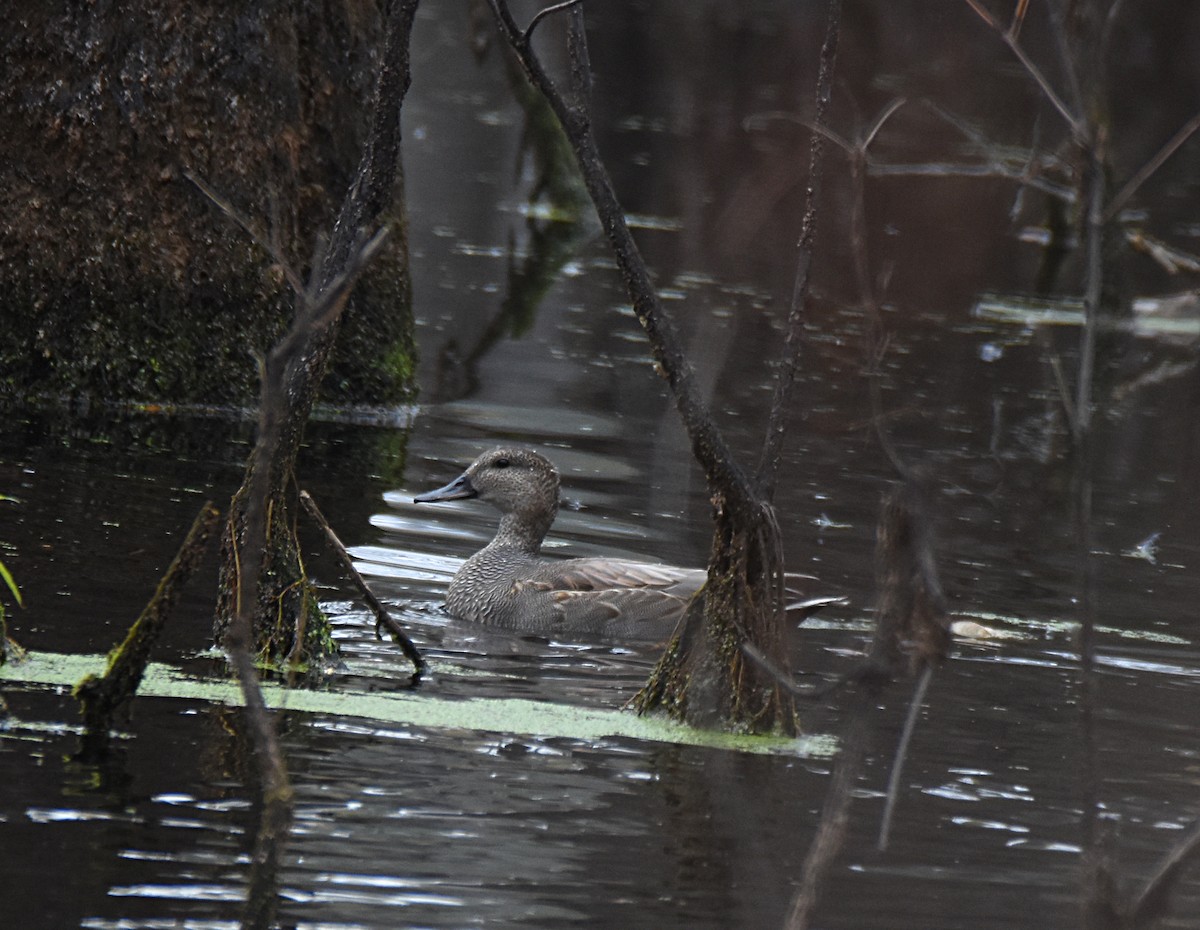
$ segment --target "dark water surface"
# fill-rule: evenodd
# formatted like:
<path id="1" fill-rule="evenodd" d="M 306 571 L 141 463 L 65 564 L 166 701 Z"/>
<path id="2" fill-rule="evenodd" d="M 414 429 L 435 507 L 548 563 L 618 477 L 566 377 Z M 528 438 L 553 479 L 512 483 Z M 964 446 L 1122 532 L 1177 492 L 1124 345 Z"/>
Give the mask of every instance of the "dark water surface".
<path id="1" fill-rule="evenodd" d="M 889 344 L 880 367 L 886 426 L 901 456 L 934 470 L 940 570 L 954 612 L 1004 635 L 961 640 L 934 680 L 911 748 L 889 851 L 873 850 L 885 784 L 910 685 L 895 686 L 878 713 L 845 847 L 832 872 L 815 926 L 909 930 L 1077 926 L 1086 770 L 1076 638 L 1085 556 L 1096 573 L 1098 794 L 1120 877 L 1133 887 L 1200 813 L 1200 652 L 1195 625 L 1200 557 L 1200 393 L 1194 340 L 1125 334 L 1105 339 L 1093 448 L 1093 539 L 1081 545 L 1071 514 L 1081 461 L 1068 453 L 1053 359 L 1073 385 L 1077 330 L 991 322 L 971 314 L 982 296 L 1078 295 L 1078 256 L 1046 280 L 1042 251 L 1020 232 L 1044 221 L 1044 204 L 995 179 L 905 177 L 867 181 L 868 249 Z M 416 508 L 411 494 L 449 481 L 479 450 L 501 440 L 535 444 L 559 463 L 570 499 L 551 540 L 564 554 L 615 553 L 699 566 L 708 548 L 708 496 L 604 246 L 593 231 L 527 218 L 532 168 L 521 152 L 522 124 L 495 52 L 477 64 L 460 4 L 425 4 L 414 43 L 417 67 L 404 125 L 423 395 L 411 431 L 315 423 L 299 476 L 436 668 L 419 694 L 524 698 L 617 709 L 637 690 L 656 658 L 655 643 L 559 642 L 493 633 L 448 619 L 436 607 L 455 566 L 490 536 L 495 516 L 480 504 Z M 767 757 L 616 739 L 600 741 L 434 730 L 291 712 L 280 718 L 298 806 L 280 923 L 304 928 L 614 927 L 752 928 L 781 926 L 829 783 L 829 758 Z M 791 281 L 808 154 L 805 131 L 774 114 L 809 112 L 822 4 L 637 4 L 588 12 L 603 151 L 731 444 L 751 462 L 760 442 Z M 76 710 L 64 690 L 5 686 L 11 717 L 0 735 L 0 816 L 5 928 L 234 928 L 254 818 L 249 767 L 233 711 L 193 700 L 143 698 L 112 762 L 98 768 L 74 762 Z M 5 423 L 0 467 L 0 543 L 29 605 L 11 617 L 13 636 L 33 650 L 104 653 L 140 610 L 203 499 L 224 503 L 237 484 L 251 434 L 246 424 L 211 419 L 72 421 L 64 416 Z M 895 474 L 871 433 L 862 312 L 847 224 L 854 195 L 845 160 L 831 152 L 808 344 L 778 504 L 791 569 L 820 575 L 822 590 L 852 601 L 795 633 L 795 666 L 806 684 L 848 669 L 869 633 L 877 504 Z M 848 4 L 832 123 L 852 138 L 897 94 L 911 98 L 877 142 L 881 162 L 967 161 L 980 151 L 921 101 L 952 111 L 997 145 L 1053 147 L 1064 134 L 1026 76 L 965 4 Z M 1184 3 L 1118 38 L 1126 95 L 1115 99 L 1114 163 L 1123 181 L 1200 106 L 1197 12 Z M 372 622 L 313 535 L 307 560 L 323 584 L 346 660 L 328 687 L 403 690 L 408 670 L 392 645 L 373 640 Z M 1195 145 L 1170 162 L 1137 199 L 1147 229 L 1181 249 L 1197 249 Z M 157 657 L 192 665 L 208 643 L 214 570 L 194 584 Z M 1137 256 L 1122 267 L 1129 296 L 1157 296 L 1197 285 Z M 1184 873 L 1167 926 L 1197 926 L 1200 876 Z M 840 733 L 844 695 L 802 710 L 811 732 Z M 1035 55 L 1053 55 L 1036 18 L 1023 35 Z"/>

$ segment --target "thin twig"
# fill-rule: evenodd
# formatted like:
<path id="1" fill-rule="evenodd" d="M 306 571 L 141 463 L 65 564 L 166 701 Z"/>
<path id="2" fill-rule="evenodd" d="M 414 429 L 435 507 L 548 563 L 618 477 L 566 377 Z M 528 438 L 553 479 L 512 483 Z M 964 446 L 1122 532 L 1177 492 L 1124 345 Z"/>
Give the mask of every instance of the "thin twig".
<path id="1" fill-rule="evenodd" d="M 1094 376 L 1096 347 L 1103 286 L 1104 193 L 1103 188 L 1103 157 L 1100 150 L 1102 139 L 1088 150 L 1089 171 L 1085 180 L 1088 209 L 1085 222 L 1086 242 L 1085 318 L 1080 347 L 1080 367 L 1077 384 L 1073 438 L 1078 445 L 1085 434 L 1090 428 L 1092 413 L 1092 391 Z"/>
<path id="2" fill-rule="evenodd" d="M 873 177 L 907 176 L 1004 178 L 1015 181 L 1023 188 L 1031 188 L 1069 203 L 1075 201 L 1075 190 L 1068 185 L 1047 179 L 1034 171 L 1037 166 L 1069 170 L 1060 161 L 1030 148 L 1018 165 L 1016 156 L 991 155 L 987 162 L 977 164 L 946 162 L 912 163 L 890 163 L 878 161 L 867 152 L 863 156 L 867 173 Z M 852 157 L 857 157 L 862 149 L 868 149 L 887 120 L 908 101 L 904 98 L 896 98 L 885 107 L 861 142 L 849 141 L 828 127 L 789 111 L 764 111 L 743 119 L 743 130 L 753 130 L 772 120 L 794 123 L 821 135 Z M 999 147 L 960 119 L 930 101 L 921 101 L 925 106 L 959 132 L 986 156 Z"/>
<path id="3" fill-rule="evenodd" d="M 988 138 L 986 134 L 962 117 L 930 99 L 921 99 L 922 105 L 949 126 L 957 131 L 1002 172 L 1009 164 L 1020 163 L 1020 177 L 1032 176 L 1035 168 L 1043 172 L 1049 169 L 1056 169 L 1063 177 L 1071 177 L 1074 166 L 1051 152 L 1038 152 L 1036 144 L 1032 144 L 1026 153 L 1018 152 L 1009 157 L 1005 153 L 1009 146 L 999 144 Z M 1035 122 L 1040 128 L 1040 115 Z M 1058 192 L 1059 197 L 1068 195 Z M 1063 185 L 1064 190 L 1070 190 Z"/>
<path id="4" fill-rule="evenodd" d="M 878 116 L 860 143 L 861 147 L 865 154 L 872 144 L 875 138 L 889 119 L 908 102 L 906 98 L 900 97 L 891 101 Z"/>
<path id="5" fill-rule="evenodd" d="M 746 637 L 742 635 L 740 643 L 740 648 L 743 653 L 761 668 L 780 686 L 787 690 L 795 697 L 806 698 L 812 697 L 815 692 L 810 689 L 804 689 L 795 684 L 791 677 L 774 663 Z"/>
<path id="6" fill-rule="evenodd" d="M 1075 115 L 1057 93 L 1044 75 L 1024 50 L 1014 36 L 982 6 L 979 0 L 964 0 L 991 28 L 996 31 L 1041 89 L 1045 96 L 1064 119 L 1077 139 L 1083 139 L 1085 127 L 1082 119 Z"/>
<path id="7" fill-rule="evenodd" d="M 1136 192 L 1200 127 L 1200 113 L 1197 113 L 1145 164 L 1138 170 L 1112 199 L 1103 215 L 1103 220 L 1106 224 L 1113 219 Z"/>
<path id="8" fill-rule="evenodd" d="M 822 700 L 847 685 L 860 685 L 878 688 L 891 679 L 890 671 L 866 657 L 854 663 L 851 668 L 820 684 L 809 687 L 801 687 L 786 673 L 743 635 L 740 641 L 740 650 L 771 677 L 774 681 L 787 690 L 796 698 L 808 701 Z"/>
<path id="9" fill-rule="evenodd" d="M 1008 34 L 1014 42 L 1019 38 L 1020 30 L 1028 10 L 1029 0 L 1018 0 L 1018 4 L 1015 10 L 1012 22 L 1008 30 Z"/>
<path id="10" fill-rule="evenodd" d="M 868 173 L 874 177 L 906 176 L 947 178 L 954 177 L 989 178 L 1000 178 L 1013 181 L 1023 188 L 1033 189 L 1069 204 L 1077 198 L 1072 188 L 1038 176 L 1029 176 L 1027 169 L 1014 167 L 999 163 L 973 165 L 957 163 L 888 164 L 869 161 L 867 167 Z"/>
<path id="11" fill-rule="evenodd" d="M 854 786 L 861 771 L 869 736 L 870 710 L 873 703 L 872 689 L 861 688 L 849 713 L 849 722 L 842 736 L 841 744 L 814 837 L 806 854 L 800 876 L 800 884 L 792 900 L 784 925 L 785 930 L 807 930 L 813 915 L 831 863 L 844 844 Z"/>
<path id="12" fill-rule="evenodd" d="M 755 481 L 758 494 L 768 503 L 773 499 L 792 394 L 799 368 L 804 329 L 804 316 L 808 300 L 811 267 L 814 254 L 818 199 L 820 195 L 824 164 L 823 135 L 814 132 L 810 144 L 810 157 L 805 207 L 797 248 L 796 269 L 781 360 L 776 376 L 775 387 Z M 829 0 L 826 13 L 826 29 L 819 60 L 814 124 L 823 125 L 831 97 L 834 70 L 840 33 L 841 0 Z"/>
<path id="13" fill-rule="evenodd" d="M 1113 31 L 1124 5 L 1124 0 L 1114 0 L 1106 15 L 1105 22 L 1101 34 L 1100 55 L 1105 57 L 1108 53 Z"/>
<path id="14" fill-rule="evenodd" d="M 748 131 L 759 128 L 765 123 L 772 120 L 786 121 L 802 126 L 815 133 L 819 133 L 848 154 L 853 154 L 857 146 L 841 136 L 827 126 L 818 123 L 790 111 L 780 111 L 776 110 L 756 113 L 744 119 L 742 123 L 743 130 Z"/>
<path id="15" fill-rule="evenodd" d="M 426 670 L 425 660 L 399 623 L 388 612 L 371 591 L 357 569 L 344 545 L 323 515 L 312 497 L 305 489 L 299 493 L 299 499 L 309 514 L 320 526 L 339 561 L 376 617 L 375 635 L 380 638 L 380 626 L 386 626 L 397 644 L 415 667 L 414 679 L 418 677 Z"/>
<path id="16" fill-rule="evenodd" d="M 1078 469 L 1073 477 L 1075 552 L 1078 561 L 1079 589 L 1077 600 L 1079 617 L 1078 647 L 1079 653 L 1078 705 L 1080 722 L 1082 763 L 1080 767 L 1081 816 L 1084 928 L 1104 928 L 1120 926 L 1114 919 L 1118 908 L 1114 878 L 1107 853 L 1108 835 L 1103 818 L 1104 805 L 1099 792 L 1103 783 L 1096 729 L 1099 707 L 1099 687 L 1096 677 L 1095 617 L 1097 574 L 1093 525 L 1093 486 L 1094 454 L 1092 437 L 1085 429 L 1080 435 L 1077 457 Z"/>
<path id="17" fill-rule="evenodd" d="M 1068 104 L 1074 112 L 1081 114 L 1081 120 L 1087 111 L 1084 101 L 1083 86 L 1085 82 L 1081 78 L 1081 61 L 1069 39 L 1066 21 L 1068 3 L 1060 2 L 1046 4 L 1063 74 L 1067 84 Z M 1080 137 L 1076 136 L 1076 142 L 1080 141 Z"/>
<path id="18" fill-rule="evenodd" d="M 718 429 L 696 381 L 694 373 L 683 352 L 683 342 L 671 318 L 664 312 L 646 264 L 632 235 L 597 146 L 586 109 L 569 104 L 529 46 L 504 0 L 488 0 L 501 32 L 515 52 L 522 69 L 533 85 L 544 95 L 574 147 L 579 168 L 611 246 L 637 318 L 648 337 L 655 360 L 667 380 L 691 441 L 693 452 L 704 469 L 710 485 L 724 489 L 742 506 L 750 506 L 753 496 L 750 484 Z"/>
<path id="19" fill-rule="evenodd" d="M 280 251 L 275 243 L 266 237 L 225 198 L 214 189 L 203 179 L 188 168 L 183 168 L 182 174 L 223 213 L 238 226 L 281 268 L 287 282 L 297 296 L 304 294 L 304 283 Z"/>
<path id="20" fill-rule="evenodd" d="M 332 327 L 346 307 L 354 286 L 386 242 L 390 234 L 388 227 L 382 227 L 347 255 L 341 270 L 322 288 L 317 281 L 318 271 L 314 268 L 313 279 L 298 298 L 293 323 L 268 354 L 262 367 L 264 372 L 282 379 L 290 373 L 301 372 L 305 361 L 312 358 L 318 351 L 315 346 L 332 337 Z M 280 408 L 273 415 L 282 418 L 290 416 L 288 405 L 296 401 L 296 392 L 281 382 L 273 395 Z M 272 446 L 269 452 L 273 458 L 280 450 Z"/>
<path id="21" fill-rule="evenodd" d="M 580 4 L 583 0 L 564 0 L 564 1 L 543 9 L 534 15 L 530 22 L 522 33 L 520 38 L 522 43 L 527 45 L 531 40 L 532 34 L 537 25 L 544 19 L 553 14 Z"/>
<path id="22" fill-rule="evenodd" d="M 933 666 L 926 663 L 916 686 L 895 755 L 889 780 L 884 811 L 882 816 L 877 846 L 879 851 L 886 851 L 896 803 L 900 788 L 900 782 L 908 749 L 925 696 L 932 678 Z"/>
<path id="23" fill-rule="evenodd" d="M 353 250 L 338 274 L 310 298 L 309 318 L 306 325 L 310 333 L 323 329 L 343 310 L 350 293 L 366 268 L 383 247 L 390 235 L 389 227 L 383 226 L 357 248 Z"/>
<path id="24" fill-rule="evenodd" d="M 1178 878 L 1183 866 L 1200 853 L 1200 821 L 1195 821 L 1189 832 L 1170 850 L 1154 874 L 1148 880 L 1132 901 L 1129 910 L 1131 927 L 1139 929 L 1166 913 L 1167 897 L 1173 884 Z"/>

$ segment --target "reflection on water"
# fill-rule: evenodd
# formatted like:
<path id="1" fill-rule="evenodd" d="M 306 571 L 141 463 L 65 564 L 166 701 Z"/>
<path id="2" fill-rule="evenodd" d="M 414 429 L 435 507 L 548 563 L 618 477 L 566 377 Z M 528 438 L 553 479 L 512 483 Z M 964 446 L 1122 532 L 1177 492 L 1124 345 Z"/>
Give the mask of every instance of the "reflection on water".
<path id="1" fill-rule="evenodd" d="M 767 758 L 615 740 L 597 742 L 431 731 L 291 713 L 283 734 L 299 802 L 285 881 L 285 916 L 298 927 L 464 926 L 773 926 L 781 920 L 828 780 L 829 761 Z M 1010 639 L 964 640 L 936 679 L 911 750 L 892 848 L 885 857 L 872 852 L 890 750 L 902 718 L 902 694 L 890 697 L 855 807 L 846 858 L 832 878 L 824 925 L 917 928 L 972 924 L 1000 928 L 1069 924 L 1074 909 L 1080 838 L 1075 657 L 1069 623 L 1028 615 L 1012 597 L 978 622 L 1017 631 Z M 66 697 L 13 690 L 6 695 L 16 719 L 0 739 L 0 775 L 10 787 L 0 829 L 30 855 L 7 873 L 26 892 L 15 912 L 19 927 L 233 927 L 251 816 L 226 711 L 184 702 L 145 700 L 138 705 L 131 739 L 119 742 L 124 779 L 83 780 L 64 763 L 75 747 L 72 728 L 24 723 L 73 719 Z M 379 541 L 357 550 L 362 561 L 389 567 L 375 579 L 386 589 L 436 670 L 423 687 L 436 694 L 521 696 L 591 706 L 619 706 L 643 680 L 654 654 L 611 643 L 560 643 L 493 633 L 446 618 L 434 605 L 458 557 L 479 544 L 491 516 L 441 515 L 447 528 L 466 518 L 474 531 L 445 537 L 440 558 L 399 547 L 429 542 L 427 534 L 403 537 L 404 525 L 378 520 Z M 1200 757 L 1187 687 L 1200 671 L 1200 650 L 1183 635 L 1157 644 L 1124 627 L 1101 631 L 1102 735 L 1112 814 L 1131 868 L 1146 868 L 1190 821 L 1196 759 Z M 408 668 L 394 648 L 371 637 L 372 619 L 350 601 L 329 601 L 347 668 L 330 687 L 407 681 Z M 860 607 L 797 632 L 797 660 L 808 676 L 845 671 L 867 636 Z M 71 893 L 51 901 L 39 890 L 44 870 L 65 867 L 74 875 Z M 810 727 L 836 732 L 840 723 L 837 700 L 806 711 Z M 846 532 L 869 549 L 869 505 Z M 611 497 L 609 506 L 632 511 L 639 492 L 632 492 Z M 1160 597 L 1155 616 L 1170 616 L 1171 604 Z M 604 543 L 603 518 L 589 541 Z M 135 513 L 126 523 L 155 522 Z"/>
<path id="2" fill-rule="evenodd" d="M 1071 365 L 1074 333 L 970 312 L 987 295 L 1029 292 L 1041 256 L 1012 232 L 1013 189 L 973 179 L 889 180 L 873 192 L 872 254 L 893 269 L 882 317 L 890 336 L 882 380 L 889 430 L 904 454 L 931 460 L 940 481 L 938 524 L 943 580 L 956 615 L 992 632 L 963 638 L 934 680 L 909 753 L 889 852 L 873 851 L 893 745 L 906 711 L 904 685 L 885 696 L 851 814 L 851 833 L 818 912 L 821 927 L 1008 930 L 1077 924 L 1083 769 L 1076 632 L 1079 570 L 1054 358 Z M 617 709 L 636 691 L 656 659 L 657 643 L 553 641 L 498 633 L 453 620 L 438 605 L 456 566 L 491 536 L 496 514 L 480 503 L 417 511 L 412 494 L 444 483 L 491 443 L 518 440 L 538 445 L 560 465 L 572 507 L 561 512 L 550 544 L 563 555 L 610 553 L 700 566 L 708 552 L 708 495 L 601 242 L 538 243 L 527 224 L 558 221 L 523 205 L 529 179 L 515 171 L 521 124 L 498 63 L 474 64 L 452 5 L 423 4 L 405 158 L 425 388 L 437 383 L 439 353 L 455 339 L 458 360 L 403 442 L 378 426 L 322 423 L 311 429 L 299 472 L 369 578 L 433 662 L 418 696 L 515 698 Z M 608 927 L 760 928 L 781 925 L 829 782 L 829 759 L 755 756 L 613 738 L 594 741 L 427 729 L 293 711 L 280 716 L 298 807 L 284 878 L 283 925 L 309 928 Z M 625 14 L 596 10 L 593 56 L 610 125 L 602 140 L 628 209 L 642 218 L 638 234 L 734 448 L 756 451 L 792 272 L 805 139 L 773 124 L 743 131 L 746 115 L 805 107 L 794 64 L 819 35 L 804 11 L 763 3 L 756 16 L 710 4 L 657 4 Z M 132 930 L 235 927 L 252 821 L 250 771 L 234 713 L 195 700 L 143 699 L 104 767 L 75 763 L 77 713 L 64 692 L 10 687 L 0 743 L 6 927 Z M 1119 334 L 1094 450 L 1100 800 L 1124 881 L 1142 880 L 1195 816 L 1200 745 L 1194 710 L 1200 655 L 1194 620 L 1200 541 L 1200 423 L 1191 346 L 1141 327 Z M 21 582 L 29 606 L 11 617 L 15 637 L 34 649 L 103 653 L 139 612 L 201 500 L 233 492 L 247 448 L 244 426 L 192 419 L 89 431 L 89 424 L 9 423 L 0 440 L 0 492 L 21 500 L 0 510 L 0 556 Z M 850 293 L 846 237 L 834 227 L 824 234 L 794 435 L 778 502 L 791 569 L 819 574 L 824 590 L 852 601 L 794 632 L 794 664 L 806 685 L 848 670 L 867 637 L 876 508 L 892 470 L 869 437 L 862 315 Z M 1029 100 L 993 37 L 949 30 L 952 5 L 918 13 L 890 3 L 847 25 L 843 91 L 871 113 L 880 94 L 926 92 L 1028 145 Z M 356 601 L 313 535 L 305 559 L 322 582 L 344 661 L 328 688 L 406 689 L 411 669 Z M 190 661 L 206 645 L 213 578 L 196 582 L 160 648 L 166 661 Z M 1149 55 L 1132 85 L 1146 138 L 1166 138 L 1180 107 Z M 905 160 L 953 155 L 945 126 L 890 138 Z M 1159 216 L 1196 199 L 1185 159 L 1150 199 Z M 811 732 L 838 734 L 844 723 L 839 697 L 801 709 Z M 1185 873 L 1168 926 L 1189 926 L 1200 911 L 1200 881 Z M 1150 265 L 1130 270 L 1132 292 L 1166 291 Z M 847 198 L 833 162 L 828 186 L 837 205 Z M 1149 23 L 1142 50 L 1170 41 Z M 1176 218 L 1179 235 L 1195 238 L 1194 217 Z"/>

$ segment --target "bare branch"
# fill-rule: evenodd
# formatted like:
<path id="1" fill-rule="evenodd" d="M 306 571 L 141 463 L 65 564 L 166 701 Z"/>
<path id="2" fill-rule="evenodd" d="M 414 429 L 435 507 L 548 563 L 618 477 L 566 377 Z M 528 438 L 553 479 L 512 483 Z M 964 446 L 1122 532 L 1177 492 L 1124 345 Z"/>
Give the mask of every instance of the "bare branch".
<path id="1" fill-rule="evenodd" d="M 316 277 L 327 285 L 345 266 L 349 252 L 360 240 L 364 230 L 376 226 L 392 204 L 401 151 L 401 108 L 411 82 L 410 37 L 418 0 L 392 0 L 387 15 L 384 46 L 372 107 L 370 130 L 355 179 L 343 201 L 321 264 L 312 266 L 322 272 Z"/>
<path id="2" fill-rule="evenodd" d="M 296 296 L 304 293 L 304 283 L 282 254 L 273 240 L 267 238 L 226 199 L 213 189 L 208 183 L 186 167 L 181 172 L 195 186 L 223 213 L 244 231 L 282 270 L 286 280 Z"/>
<path id="3" fill-rule="evenodd" d="M 311 319 L 308 324 L 313 330 L 322 328 L 343 309 L 348 295 L 370 263 L 380 251 L 391 235 L 387 226 L 381 228 L 352 252 L 340 272 L 312 297 Z"/>
<path id="4" fill-rule="evenodd" d="M 1081 338 L 1080 359 L 1075 405 L 1075 415 L 1073 437 L 1077 444 L 1081 442 L 1091 425 L 1092 407 L 1092 386 L 1095 367 L 1096 342 L 1099 325 L 1100 305 L 1103 287 L 1103 243 L 1104 207 L 1102 138 L 1088 152 L 1089 169 L 1085 178 L 1085 194 L 1087 198 L 1086 233 L 1085 321 Z"/>
<path id="5" fill-rule="evenodd" d="M 522 43 L 528 45 L 531 40 L 532 34 L 537 25 L 544 19 L 553 14 L 577 5 L 581 4 L 582 0 L 564 0 L 564 1 L 538 11 L 520 36 Z"/>
<path id="6" fill-rule="evenodd" d="M 1102 31 L 1101 36 L 1101 54 L 1107 54 L 1111 40 L 1112 33 L 1116 23 L 1123 9 L 1124 4 L 1124 0 L 1114 0 L 1108 11 Z"/>
<path id="7" fill-rule="evenodd" d="M 570 12 L 567 40 L 568 44 L 568 56 L 570 68 L 570 89 L 577 106 L 590 108 L 592 91 L 592 71 L 586 36 L 585 24 L 581 7 L 575 6 Z"/>
<path id="8" fill-rule="evenodd" d="M 1008 30 L 1008 34 L 1014 42 L 1018 39 L 1020 31 L 1022 25 L 1028 9 L 1029 0 L 1018 0 L 1018 4 L 1014 12 L 1013 20 Z"/>
<path id="9" fill-rule="evenodd" d="M 1129 910 L 1131 927 L 1138 928 L 1145 926 L 1166 913 L 1167 898 L 1184 865 L 1200 853 L 1200 820 L 1192 824 L 1191 830 L 1172 848 L 1155 873 L 1146 883 L 1131 903 Z"/>
<path id="10" fill-rule="evenodd" d="M 1051 351 L 1049 358 L 1052 372 L 1063 408 L 1072 431 L 1075 432 L 1076 414 L 1074 404 L 1070 396 L 1070 392 L 1063 369 L 1061 357 L 1056 351 Z"/>
<path id="11" fill-rule="evenodd" d="M 1024 187 L 1033 189 L 1070 203 L 1076 199 L 1073 190 L 1065 185 L 1031 175 L 1024 169 L 999 163 L 971 164 L 932 162 L 921 164 L 891 164 L 869 161 L 867 165 L 868 173 L 876 177 L 903 176 L 1002 178 L 1012 180 Z"/>
<path id="12" fill-rule="evenodd" d="M 1044 95 L 1064 119 L 1077 139 L 1085 139 L 1085 124 L 1079 116 L 1075 115 L 1057 93 L 1044 75 L 1020 45 L 1015 35 L 1001 25 L 981 4 L 978 0 L 964 0 L 988 25 L 996 31 L 1041 89 Z"/>
<path id="13" fill-rule="evenodd" d="M 848 154 L 853 154 L 856 146 L 826 126 L 821 125 L 789 111 L 767 111 L 755 114 L 743 119 L 742 128 L 747 131 L 758 128 L 764 123 L 770 120 L 777 120 L 790 122 L 804 127 L 815 133 L 820 134 L 843 150 Z"/>
<path id="14" fill-rule="evenodd" d="M 756 477 L 757 491 L 766 502 L 773 500 L 776 478 L 781 458 L 789 402 L 798 372 L 803 333 L 804 313 L 808 298 L 810 273 L 814 249 L 818 199 L 820 194 L 824 163 L 823 135 L 814 132 L 810 145 L 810 158 L 805 210 L 797 247 L 797 265 L 790 305 L 784 347 Z M 823 125 L 831 96 L 833 75 L 840 32 L 841 0 L 829 0 L 826 16 L 826 30 L 819 61 L 814 124 Z"/>
<path id="15" fill-rule="evenodd" d="M 876 119 L 874 123 L 865 135 L 860 144 L 864 152 L 869 149 L 876 136 L 888 120 L 901 108 L 907 103 L 906 98 L 895 98 L 888 104 Z"/>
<path id="16" fill-rule="evenodd" d="M 288 366 L 301 356 L 310 353 L 315 342 L 340 315 L 344 310 L 354 286 L 370 262 L 379 252 L 389 236 L 389 230 L 384 226 L 348 256 L 342 270 L 323 288 L 315 280 L 300 295 L 293 323 L 287 332 L 271 350 L 267 359 L 268 368 Z M 314 277 L 320 272 L 314 267 Z"/>
<path id="17" fill-rule="evenodd" d="M 965 0 L 980 17 L 992 28 L 1000 32 L 1005 31 L 999 22 L 992 15 L 978 0 Z"/>
<path id="18" fill-rule="evenodd" d="M 649 339 L 654 358 L 670 386 L 692 444 L 693 451 L 711 484 L 739 497 L 741 503 L 751 507 L 752 489 L 716 426 L 695 380 L 695 376 L 683 353 L 682 342 L 671 318 L 664 312 L 645 263 L 631 233 L 596 144 L 586 108 L 568 104 L 530 48 L 504 0 L 488 0 L 504 39 L 513 49 L 526 76 L 546 98 L 575 149 L 580 171 L 611 245 L 635 313 Z"/>
<path id="19" fill-rule="evenodd" d="M 1111 200 L 1102 218 L 1106 223 L 1113 219 L 1136 192 L 1200 127 L 1200 113 L 1197 113 L 1144 165 L 1131 178 Z"/>
<path id="20" fill-rule="evenodd" d="M 861 773 L 869 738 L 872 695 L 868 688 L 859 688 L 849 714 L 849 722 L 840 738 L 840 748 L 825 796 L 816 831 L 805 857 L 800 874 L 799 886 L 792 900 L 783 927 L 787 930 L 807 930 L 831 865 L 844 844 L 854 786 Z"/>
<path id="21" fill-rule="evenodd" d="M 371 591 L 355 567 L 345 547 L 322 513 L 309 493 L 303 490 L 299 493 L 299 499 L 309 514 L 322 529 L 340 563 L 362 595 L 376 617 L 376 635 L 378 639 L 380 627 L 386 626 L 396 642 L 415 667 L 414 679 L 419 678 L 426 668 L 425 660 L 400 625 L 388 612 Z"/>
<path id="22" fill-rule="evenodd" d="M 886 851 L 888 845 L 891 825 L 900 788 L 900 782 L 911 738 L 930 682 L 932 678 L 933 666 L 926 665 L 919 679 L 910 704 L 890 774 L 884 811 L 882 816 L 877 845 L 879 851 Z"/>
<path id="23" fill-rule="evenodd" d="M 887 120 L 907 102 L 906 98 L 896 98 L 886 106 L 861 141 L 852 143 L 828 127 L 787 111 L 767 111 L 752 115 L 743 120 L 743 130 L 756 129 L 769 120 L 779 120 L 795 123 L 823 136 L 849 154 L 853 154 L 856 150 L 869 148 L 875 137 Z"/>
<path id="24" fill-rule="evenodd" d="M 742 125 L 745 130 L 757 129 L 770 120 L 791 122 L 820 134 L 851 157 L 864 153 L 867 172 L 873 176 L 992 177 L 1017 181 L 1023 188 L 1031 188 L 1069 203 L 1075 200 L 1075 190 L 1066 184 L 1047 179 L 1035 173 L 1035 166 L 1069 169 L 1058 158 L 1029 149 L 1021 163 L 998 156 L 979 164 L 948 162 L 906 163 L 883 163 L 870 156 L 869 148 L 888 119 L 909 101 L 904 98 L 896 98 L 883 109 L 861 141 L 850 141 L 826 126 L 820 125 L 789 111 L 765 111 L 746 118 Z M 963 134 L 966 139 L 986 154 L 999 147 L 963 121 L 930 101 L 922 101 L 933 113 Z"/>

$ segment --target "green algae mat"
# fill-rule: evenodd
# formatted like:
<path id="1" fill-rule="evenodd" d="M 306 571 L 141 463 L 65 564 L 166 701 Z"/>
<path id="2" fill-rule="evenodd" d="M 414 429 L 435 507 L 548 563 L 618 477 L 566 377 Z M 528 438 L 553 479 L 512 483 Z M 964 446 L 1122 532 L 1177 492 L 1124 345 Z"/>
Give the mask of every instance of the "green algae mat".
<path id="1" fill-rule="evenodd" d="M 586 707 L 511 698 L 449 698 L 411 692 L 385 693 L 350 690 L 318 690 L 263 683 L 262 688 L 267 705 L 277 710 L 352 719 L 365 719 L 437 730 L 467 730 L 594 742 L 614 738 L 697 746 L 720 750 L 806 757 L 832 755 L 835 741 L 825 735 L 794 738 L 751 736 L 696 729 L 657 718 L 642 718 L 624 710 Z M 71 688 L 87 674 L 103 674 L 107 656 L 30 652 L 22 660 L 11 660 L 0 668 L 0 686 L 13 685 Z M 135 700 L 166 698 L 197 700 L 219 705 L 241 706 L 240 687 L 231 679 L 202 678 L 165 664 L 149 664 Z"/>

